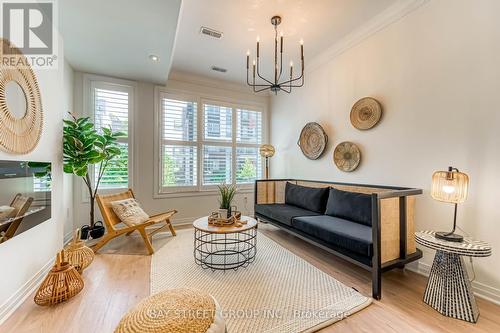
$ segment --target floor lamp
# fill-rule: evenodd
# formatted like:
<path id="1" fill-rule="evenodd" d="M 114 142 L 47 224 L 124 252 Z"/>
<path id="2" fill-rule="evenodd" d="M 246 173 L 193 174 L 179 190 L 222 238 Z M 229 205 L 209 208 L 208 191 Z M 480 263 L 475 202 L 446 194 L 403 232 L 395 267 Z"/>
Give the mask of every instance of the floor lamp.
<path id="1" fill-rule="evenodd" d="M 272 145 L 268 144 L 264 144 L 260 146 L 259 151 L 260 155 L 265 158 L 265 179 L 269 179 L 269 158 L 273 157 L 275 153 L 275 149 Z"/>

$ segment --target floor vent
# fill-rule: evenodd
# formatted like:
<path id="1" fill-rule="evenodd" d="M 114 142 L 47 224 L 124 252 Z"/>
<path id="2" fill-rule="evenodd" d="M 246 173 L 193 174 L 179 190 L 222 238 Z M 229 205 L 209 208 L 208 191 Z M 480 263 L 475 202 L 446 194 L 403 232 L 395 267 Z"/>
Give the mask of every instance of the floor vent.
<path id="1" fill-rule="evenodd" d="M 223 33 L 206 27 L 201 27 L 200 33 L 208 36 L 214 38 L 219 39 L 223 37 Z"/>

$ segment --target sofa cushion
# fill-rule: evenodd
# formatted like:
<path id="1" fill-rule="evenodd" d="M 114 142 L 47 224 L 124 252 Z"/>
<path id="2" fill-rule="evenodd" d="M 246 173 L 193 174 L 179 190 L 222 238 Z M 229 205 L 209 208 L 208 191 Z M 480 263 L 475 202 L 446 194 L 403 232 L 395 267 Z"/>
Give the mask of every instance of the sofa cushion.
<path id="1" fill-rule="evenodd" d="M 284 204 L 256 204 L 255 207 L 255 213 L 265 216 L 269 218 L 287 225 L 291 227 L 291 222 L 292 218 L 300 216 L 316 216 L 320 214 L 311 211 L 305 210 L 301 208 L 295 206 Z"/>
<path id="2" fill-rule="evenodd" d="M 285 202 L 286 204 L 295 206 L 318 213 L 323 214 L 325 211 L 326 204 L 328 197 L 328 188 L 316 188 L 308 187 L 297 185 L 287 182 L 285 189 Z"/>
<path id="3" fill-rule="evenodd" d="M 334 188 L 330 188 L 325 214 L 330 216 L 337 217 L 370 226 L 372 225 L 372 204 L 370 195 L 366 194 L 342 191 Z"/>
<path id="4" fill-rule="evenodd" d="M 372 228 L 365 225 L 339 218 L 325 215 L 317 216 L 297 217 L 292 220 L 292 227 L 314 237 L 324 241 L 334 247 L 339 247 L 370 258 L 372 254 Z"/>

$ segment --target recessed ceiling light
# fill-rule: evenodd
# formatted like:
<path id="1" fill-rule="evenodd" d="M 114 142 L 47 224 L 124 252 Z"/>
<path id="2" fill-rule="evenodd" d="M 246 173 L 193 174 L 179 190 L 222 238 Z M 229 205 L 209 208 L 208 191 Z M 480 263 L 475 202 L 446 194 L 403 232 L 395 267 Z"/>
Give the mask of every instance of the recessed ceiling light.
<path id="1" fill-rule="evenodd" d="M 158 56 L 153 54 L 151 54 L 150 56 L 149 54 L 149 58 L 151 61 L 158 62 L 160 60 Z"/>

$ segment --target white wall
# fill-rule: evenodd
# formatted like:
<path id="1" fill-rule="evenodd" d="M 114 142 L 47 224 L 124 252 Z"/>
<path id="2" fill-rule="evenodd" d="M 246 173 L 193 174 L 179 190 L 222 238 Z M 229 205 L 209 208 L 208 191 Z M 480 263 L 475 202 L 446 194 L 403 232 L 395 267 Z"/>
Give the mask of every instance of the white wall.
<path id="1" fill-rule="evenodd" d="M 63 60 L 62 38 L 59 42 L 59 51 L 58 56 L 61 60 L 57 70 L 35 70 L 41 94 L 44 116 L 43 132 L 39 144 L 33 152 L 25 155 L 16 155 L 0 152 L 0 160 L 21 160 L 48 161 L 52 162 L 52 218 L 45 222 L 23 233 L 0 245 L 1 278 L 0 291 L 0 323 L 18 303 L 19 299 L 28 295 L 30 289 L 36 286 L 36 280 L 44 276 L 38 273 L 53 259 L 57 251 L 62 248 L 64 234 L 70 231 L 72 227 L 71 189 L 72 185 L 71 178 L 62 175 L 62 117 L 72 103 L 71 89 L 72 81 L 72 68 Z"/>
<path id="2" fill-rule="evenodd" d="M 500 83 L 500 31 L 497 15 L 500 11 L 500 2 L 496 0 L 432 0 L 407 16 L 373 35 L 356 46 L 337 56 L 329 59 L 318 68 L 307 72 L 305 87 L 295 90 L 291 95 L 281 94 L 271 99 L 271 141 L 278 151 L 272 161 L 272 177 L 292 177 L 362 183 L 410 186 L 424 189 L 424 194 L 418 198 L 416 213 L 416 229 L 446 230 L 452 227 L 453 206 L 432 200 L 429 194 L 432 172 L 452 165 L 468 173 L 471 179 L 469 199 L 459 207 L 458 225 L 469 234 L 493 244 L 493 256 L 474 260 L 477 276 L 475 287 L 500 298 L 500 213 L 498 209 L 500 181 L 498 170 L 500 163 L 500 114 L 498 99 Z M 301 128 L 309 121 L 319 122 L 325 129 L 331 142 L 324 156 L 315 162 L 306 159 L 296 144 Z M 351 126 L 349 118 L 350 109 L 357 100 L 367 95 L 379 99 L 385 109 L 381 124 L 369 131 L 359 131 Z M 354 173 L 343 173 L 336 168 L 332 160 L 333 147 L 343 141 L 353 141 L 362 149 L 362 164 Z M 425 251 L 423 268 L 432 263 L 433 252 Z"/>
<path id="3" fill-rule="evenodd" d="M 173 220 L 173 224 L 190 223 L 195 219 L 208 214 L 218 207 L 217 196 L 213 194 L 194 194 L 190 196 L 173 196 L 166 198 L 155 198 L 154 175 L 155 109 L 155 85 L 150 83 L 136 82 L 136 96 L 134 126 L 134 179 L 133 189 L 136 196 L 148 213 L 156 213 L 165 211 L 169 209 L 177 209 L 178 213 Z M 172 73 L 165 89 L 178 91 L 201 96 L 212 99 L 223 100 L 251 101 L 255 103 L 261 103 L 267 110 L 268 104 L 268 96 L 259 96 L 249 93 L 249 89 L 225 82 L 190 75 L 183 73 Z M 81 189 L 82 184 L 80 179 L 75 178 L 75 225 L 88 224 L 88 213 L 89 205 L 83 197 L 84 193 Z M 85 114 L 89 110 L 83 110 L 84 73 L 76 72 L 75 77 L 74 91 L 75 101 L 75 111 L 79 114 Z M 253 213 L 253 192 L 246 192 L 236 196 L 235 203 L 245 214 Z"/>

